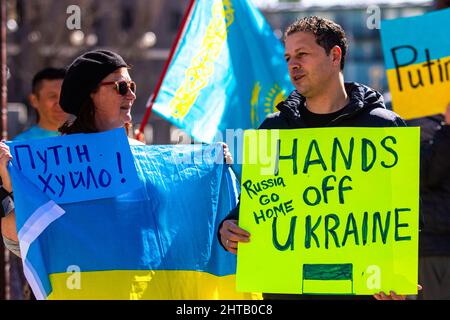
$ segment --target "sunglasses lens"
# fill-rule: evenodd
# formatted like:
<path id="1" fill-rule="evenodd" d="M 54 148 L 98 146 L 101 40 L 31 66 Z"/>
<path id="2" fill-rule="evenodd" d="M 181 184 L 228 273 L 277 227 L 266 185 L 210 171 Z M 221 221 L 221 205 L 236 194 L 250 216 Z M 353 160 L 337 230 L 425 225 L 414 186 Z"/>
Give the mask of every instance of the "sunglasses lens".
<path id="1" fill-rule="evenodd" d="M 118 83 L 118 91 L 120 95 L 125 96 L 127 94 L 128 90 L 128 84 L 124 81 L 122 81 Z"/>
<path id="2" fill-rule="evenodd" d="M 125 81 L 120 81 L 122 82 L 118 82 L 118 91 L 120 95 L 124 96 L 128 93 L 128 89 L 129 87 L 134 94 L 136 90 L 136 84 L 133 82 L 128 83 Z"/>

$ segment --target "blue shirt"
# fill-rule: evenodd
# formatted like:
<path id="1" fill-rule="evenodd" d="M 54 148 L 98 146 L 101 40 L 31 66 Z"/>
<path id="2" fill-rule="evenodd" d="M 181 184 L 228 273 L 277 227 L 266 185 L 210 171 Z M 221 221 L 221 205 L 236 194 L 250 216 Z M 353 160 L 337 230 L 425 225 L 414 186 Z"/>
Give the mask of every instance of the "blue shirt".
<path id="1" fill-rule="evenodd" d="M 44 138 L 59 136 L 61 134 L 57 131 L 53 131 L 45 129 L 42 128 L 37 125 L 32 126 L 32 127 L 18 135 L 12 140 L 17 141 L 19 141 L 31 139 Z"/>

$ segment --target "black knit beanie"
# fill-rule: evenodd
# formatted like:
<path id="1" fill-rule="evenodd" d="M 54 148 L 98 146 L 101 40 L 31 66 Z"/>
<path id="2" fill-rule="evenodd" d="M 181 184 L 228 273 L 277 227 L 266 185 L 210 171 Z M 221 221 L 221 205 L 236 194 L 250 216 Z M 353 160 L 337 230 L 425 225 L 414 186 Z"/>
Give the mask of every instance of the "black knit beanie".
<path id="1" fill-rule="evenodd" d="M 60 97 L 60 105 L 65 112 L 78 116 L 80 110 L 82 105 L 88 98 L 91 93 L 105 77 L 119 68 L 128 66 L 120 55 L 111 51 L 105 50 L 96 50 L 85 53 L 74 60 L 68 69 L 63 81 Z"/>

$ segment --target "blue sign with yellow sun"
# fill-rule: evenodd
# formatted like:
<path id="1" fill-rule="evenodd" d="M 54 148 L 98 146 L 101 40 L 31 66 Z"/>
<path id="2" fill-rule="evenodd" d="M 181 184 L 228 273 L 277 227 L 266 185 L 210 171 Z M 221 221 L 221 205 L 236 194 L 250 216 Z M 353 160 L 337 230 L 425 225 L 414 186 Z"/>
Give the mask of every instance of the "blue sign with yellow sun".
<path id="1" fill-rule="evenodd" d="M 211 1 L 197 1 L 174 56 L 164 78 L 153 108 L 161 116 L 184 130 L 196 140 L 209 143 L 224 136 L 215 136 L 219 132 L 223 132 L 227 129 L 246 129 L 258 127 L 267 114 L 274 112 L 276 104 L 286 98 L 293 88 L 290 82 L 286 63 L 284 59 L 284 48 L 260 12 L 248 1 L 226 0 L 215 0 Z"/>

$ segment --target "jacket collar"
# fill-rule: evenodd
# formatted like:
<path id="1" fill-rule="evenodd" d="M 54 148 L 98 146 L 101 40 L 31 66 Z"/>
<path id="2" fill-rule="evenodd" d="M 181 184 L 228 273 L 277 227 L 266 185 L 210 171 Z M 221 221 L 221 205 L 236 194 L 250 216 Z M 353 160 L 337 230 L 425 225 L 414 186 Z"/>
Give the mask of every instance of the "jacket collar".
<path id="1" fill-rule="evenodd" d="M 373 109 L 379 107 L 385 108 L 382 95 L 376 91 L 364 85 L 354 82 L 346 82 L 344 85 L 349 98 L 349 103 L 345 106 L 342 114 L 331 122 L 346 118 L 351 117 L 365 109 Z M 285 101 L 282 102 L 277 105 L 277 109 L 288 118 L 298 123 L 299 121 L 303 122 L 302 117 L 302 111 L 305 106 L 306 98 L 300 94 L 297 90 L 294 90 Z"/>

